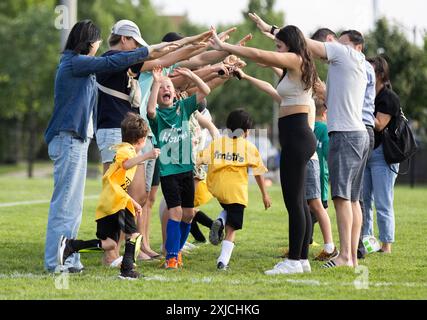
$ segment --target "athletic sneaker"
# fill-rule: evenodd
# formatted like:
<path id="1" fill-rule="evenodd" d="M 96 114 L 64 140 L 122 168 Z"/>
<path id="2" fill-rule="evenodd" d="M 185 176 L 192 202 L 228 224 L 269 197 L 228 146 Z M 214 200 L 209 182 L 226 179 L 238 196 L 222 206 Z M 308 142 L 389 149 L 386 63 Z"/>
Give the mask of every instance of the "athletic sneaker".
<path id="1" fill-rule="evenodd" d="M 218 262 L 217 266 L 217 270 L 223 271 L 227 271 L 229 267 L 230 266 L 226 265 L 222 262 Z"/>
<path id="2" fill-rule="evenodd" d="M 285 260 L 275 265 L 273 269 L 265 271 L 265 274 L 268 275 L 289 274 L 295 274 L 302 273 L 304 272 L 301 264 L 298 260 L 297 263 L 291 263 L 289 259 L 285 259 Z"/>
<path id="3" fill-rule="evenodd" d="M 316 261 L 328 261 L 338 256 L 339 252 L 336 248 L 335 246 L 334 249 L 332 253 L 327 253 L 324 249 L 313 259 Z"/>
<path id="4" fill-rule="evenodd" d="M 177 258 L 173 257 L 172 257 L 168 259 L 167 258 L 164 265 L 165 269 L 178 269 L 178 263 Z"/>
<path id="5" fill-rule="evenodd" d="M 70 255 L 74 253 L 74 251 L 71 246 L 71 239 L 67 239 L 66 237 L 62 235 L 58 244 L 57 257 L 57 261 L 58 265 L 63 266 L 66 260 Z"/>
<path id="6" fill-rule="evenodd" d="M 300 261 L 302 268 L 303 272 L 306 273 L 311 273 L 311 266 L 308 260 L 300 260 Z"/>
<path id="7" fill-rule="evenodd" d="M 213 245 L 217 245 L 223 240 L 224 236 L 224 231 L 223 233 L 224 227 L 221 219 L 215 219 L 217 220 L 213 221 L 209 234 L 209 240 Z"/>
<path id="8" fill-rule="evenodd" d="M 138 272 L 133 269 L 132 269 L 128 271 L 121 271 L 120 275 L 119 276 L 120 279 L 129 280 L 135 280 L 141 277 L 141 276 Z"/>

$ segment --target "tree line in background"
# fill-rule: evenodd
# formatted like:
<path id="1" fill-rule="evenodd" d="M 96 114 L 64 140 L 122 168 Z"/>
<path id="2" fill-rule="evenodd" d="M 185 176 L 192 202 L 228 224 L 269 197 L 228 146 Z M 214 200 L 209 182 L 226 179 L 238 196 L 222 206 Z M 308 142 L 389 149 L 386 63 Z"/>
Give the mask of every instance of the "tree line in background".
<path id="1" fill-rule="evenodd" d="M 60 56 L 60 32 L 53 26 L 57 15 L 55 8 L 60 2 L 56 0 L 1 0 L 0 5 L 0 38 L 3 46 L 0 54 L 0 163 L 16 163 L 22 160 L 28 160 L 28 175 L 32 176 L 32 164 L 37 159 L 47 158 L 47 148 L 42 137 L 53 108 L 54 82 L 55 72 Z M 367 57 L 382 53 L 390 64 L 393 89 L 399 94 L 406 115 L 414 120 L 419 135 L 425 137 L 427 125 L 427 91 L 425 87 L 427 80 L 427 36 L 422 47 L 412 44 L 400 28 L 384 19 L 377 21 L 375 29 L 365 36 L 367 41 L 366 52 Z M 107 51 L 107 40 L 111 27 L 117 20 L 126 19 L 132 20 L 139 25 L 144 39 L 149 43 L 158 43 L 166 32 L 175 31 L 189 36 L 208 29 L 209 26 L 196 25 L 184 17 L 184 21 L 177 26 L 166 17 L 160 16 L 155 7 L 147 0 L 134 1 L 130 0 L 86 0 L 78 2 L 78 19 L 90 18 L 101 28 L 104 41 L 99 53 Z M 231 79 L 224 86 L 213 91 L 209 98 L 209 107 L 217 125 L 222 126 L 229 110 L 239 107 L 245 107 L 254 118 L 257 126 L 272 129 L 274 101 L 267 95 L 252 88 L 248 82 L 240 82 L 236 79 Z M 254 37 L 247 45 L 274 50 L 274 43 L 259 32 L 254 23 L 247 18 L 247 12 L 256 12 L 265 20 L 280 26 L 285 24 L 284 13 L 273 10 L 276 0 L 249 0 L 247 11 L 242 12 L 243 19 L 229 41 L 234 42 L 251 32 Z M 278 80 L 270 70 L 249 62 L 244 72 L 273 83 Z M 327 68 L 324 64 L 318 64 L 320 77 L 325 81 Z M 221 31 L 230 25 L 215 26 Z"/>

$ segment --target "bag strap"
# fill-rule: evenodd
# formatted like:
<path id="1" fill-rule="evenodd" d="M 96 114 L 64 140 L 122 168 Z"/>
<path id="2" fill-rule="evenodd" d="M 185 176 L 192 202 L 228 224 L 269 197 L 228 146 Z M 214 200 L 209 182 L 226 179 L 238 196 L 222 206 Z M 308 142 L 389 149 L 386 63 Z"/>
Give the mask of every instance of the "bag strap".
<path id="1" fill-rule="evenodd" d="M 113 89 L 108 88 L 104 86 L 97 82 L 96 83 L 96 84 L 99 90 L 107 94 L 121 99 L 129 102 L 129 95 L 123 93 Z"/>
<path id="2" fill-rule="evenodd" d="M 397 170 L 397 172 L 394 170 L 391 164 L 389 164 L 389 169 L 393 172 L 398 175 L 404 175 L 408 174 L 411 165 L 410 158 L 407 158 L 409 159 L 404 160 L 408 162 L 408 167 L 405 172 L 399 172 L 399 170 Z M 399 168 L 400 170 L 400 165 Z"/>

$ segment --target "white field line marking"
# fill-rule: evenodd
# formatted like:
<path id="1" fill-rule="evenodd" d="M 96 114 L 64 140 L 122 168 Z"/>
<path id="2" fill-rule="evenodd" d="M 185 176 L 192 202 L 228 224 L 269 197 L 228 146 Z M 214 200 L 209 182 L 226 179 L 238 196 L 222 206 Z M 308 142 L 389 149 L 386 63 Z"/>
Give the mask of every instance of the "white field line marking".
<path id="1" fill-rule="evenodd" d="M 308 286 L 330 286 L 335 287 L 354 286 L 354 282 L 322 282 L 318 280 L 292 279 L 283 279 L 283 277 L 272 278 L 267 276 L 263 279 L 251 280 L 234 280 L 230 281 L 230 284 L 237 285 L 251 285 L 259 283 L 270 284 L 281 283 L 283 280 L 289 283 Z M 211 277 L 192 278 L 178 277 L 168 277 L 160 275 L 155 275 L 142 278 L 141 281 L 177 282 L 206 283 L 212 283 L 216 282 L 223 283 L 224 278 L 218 279 Z M 54 278 L 59 274 L 39 274 L 14 272 L 9 274 L 0 274 L 0 280 L 9 279 L 45 279 Z M 369 286 L 378 287 L 400 286 L 405 287 L 427 287 L 427 282 L 369 282 Z M 115 276 L 109 276 L 89 275 L 87 274 L 83 276 L 89 280 L 105 280 L 103 281 L 119 279 Z M 73 278 L 71 274 L 70 278 L 71 282 Z"/>
<path id="2" fill-rule="evenodd" d="M 42 204 L 46 203 L 50 203 L 50 200 L 33 200 L 29 201 L 12 202 L 6 203 L 0 203 L 0 208 L 3 207 L 10 207 L 23 205 Z M 85 196 L 84 199 L 95 199 L 99 197 L 99 195 L 87 195 L 89 196 Z"/>

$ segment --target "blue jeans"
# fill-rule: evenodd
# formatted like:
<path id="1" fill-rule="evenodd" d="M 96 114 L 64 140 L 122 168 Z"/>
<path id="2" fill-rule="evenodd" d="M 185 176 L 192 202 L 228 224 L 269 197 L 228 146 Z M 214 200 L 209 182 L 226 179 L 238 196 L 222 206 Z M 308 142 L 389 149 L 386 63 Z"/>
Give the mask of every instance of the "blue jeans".
<path id="1" fill-rule="evenodd" d="M 45 251 L 45 267 L 48 271 L 53 272 L 57 266 L 57 253 L 58 243 L 61 235 L 71 238 L 76 238 L 81 221 L 82 215 L 83 201 L 87 167 L 87 155 L 90 138 L 86 142 L 74 137 L 71 133 L 65 132 L 61 132 L 48 144 L 48 150 L 49 156 L 54 163 L 54 188 L 49 210 L 46 238 Z M 65 268 L 73 267 L 79 269 L 84 268 L 81 263 L 79 254 L 72 254 L 65 262 Z"/>
<path id="2" fill-rule="evenodd" d="M 362 231 L 362 236 L 370 235 L 374 235 L 373 230 L 373 215 L 372 202 L 374 202 L 377 214 L 377 221 L 379 232 L 379 238 L 382 243 L 390 243 L 394 242 L 395 230 L 395 224 L 393 204 L 394 194 L 394 185 L 397 175 L 390 169 L 390 165 L 385 162 L 382 144 L 379 147 L 373 150 L 371 155 L 368 160 L 364 175 L 363 193 L 364 213 Z M 400 164 L 392 164 L 391 167 L 397 172 Z"/>

